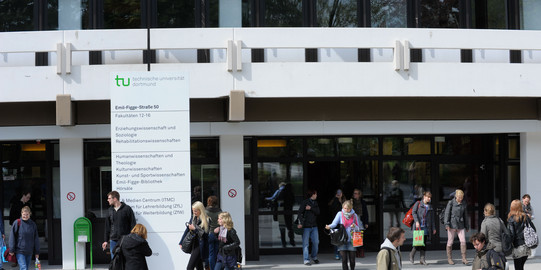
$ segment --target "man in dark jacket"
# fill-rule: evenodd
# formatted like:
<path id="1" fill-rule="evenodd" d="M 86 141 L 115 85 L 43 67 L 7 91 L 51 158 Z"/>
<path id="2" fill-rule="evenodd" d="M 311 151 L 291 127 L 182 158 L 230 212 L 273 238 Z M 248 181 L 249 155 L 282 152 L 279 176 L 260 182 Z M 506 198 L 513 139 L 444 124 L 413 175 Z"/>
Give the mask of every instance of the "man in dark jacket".
<path id="1" fill-rule="evenodd" d="M 477 252 L 472 266 L 473 270 L 481 269 L 486 270 L 505 269 L 505 263 L 506 259 L 503 253 L 497 252 L 492 249 L 486 249 L 486 236 L 482 233 L 475 233 L 470 239 L 470 240 Z"/>
<path id="2" fill-rule="evenodd" d="M 318 264 L 319 262 L 317 255 L 318 251 L 319 238 L 317 224 L 317 217 L 320 213 L 320 209 L 316 200 L 317 198 L 317 191 L 311 189 L 307 191 L 307 198 L 300 204 L 298 217 L 299 221 L 298 228 L 304 228 L 303 233 L 303 257 L 305 265 L 311 265 L 310 260 L 309 251 L 308 253 L 309 240 L 313 241 L 312 242 L 312 248 L 311 257 L 315 264 Z"/>
<path id="3" fill-rule="evenodd" d="M 362 198 L 362 192 L 359 188 L 355 188 L 353 194 L 353 200 L 352 198 L 353 205 L 353 209 L 360 219 L 364 227 L 364 229 L 367 229 L 369 224 L 369 219 L 368 214 L 367 205 L 366 201 Z M 361 246 L 356 248 L 356 256 L 359 257 L 364 258 L 364 247 Z"/>
<path id="4" fill-rule="evenodd" d="M 136 223 L 135 217 L 133 211 L 130 206 L 124 203 L 119 201 L 120 197 L 119 193 L 116 191 L 112 191 L 107 194 L 107 199 L 110 206 L 106 220 L 105 231 L 105 241 L 102 245 L 103 250 L 105 250 L 108 242 L 110 241 L 110 245 L 111 259 L 113 256 L 113 251 L 118 242 L 122 236 L 129 234 L 132 229 Z"/>

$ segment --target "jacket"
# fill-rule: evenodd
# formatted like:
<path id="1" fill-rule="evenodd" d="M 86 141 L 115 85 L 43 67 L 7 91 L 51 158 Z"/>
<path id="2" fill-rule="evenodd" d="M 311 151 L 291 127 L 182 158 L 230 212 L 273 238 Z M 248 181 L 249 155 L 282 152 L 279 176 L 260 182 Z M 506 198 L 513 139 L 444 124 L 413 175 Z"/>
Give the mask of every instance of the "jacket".
<path id="1" fill-rule="evenodd" d="M 223 241 L 219 241 L 219 252 L 217 252 L 223 256 L 223 257 L 228 256 L 236 256 L 235 249 L 240 246 L 240 240 L 235 229 L 233 228 L 227 231 L 226 239 L 225 244 Z"/>
<path id="2" fill-rule="evenodd" d="M 10 252 L 18 254 L 32 255 L 33 254 L 39 254 L 40 246 L 38 234 L 37 227 L 36 223 L 30 219 L 26 220 L 19 219 L 21 220 L 20 227 L 18 224 L 18 220 L 14 221 L 12 226 L 11 235 L 9 239 L 9 246 Z"/>
<path id="3" fill-rule="evenodd" d="M 208 216 L 210 219 L 209 228 L 209 232 L 214 232 L 214 229 L 218 227 L 219 227 L 218 222 L 218 217 L 221 212 L 222 212 L 221 208 L 217 207 L 212 207 L 208 206 L 207 208 L 206 206 L 206 212 Z"/>
<path id="4" fill-rule="evenodd" d="M 362 199 L 356 200 L 357 199 L 352 199 L 353 205 L 353 209 L 360 219 L 364 227 L 366 228 L 367 224 L 368 226 L 369 219 L 366 201 Z"/>
<path id="5" fill-rule="evenodd" d="M 494 270 L 499 269 L 505 269 L 505 264 L 506 260 L 504 255 L 491 249 L 488 249 L 486 244 L 481 251 L 477 251 L 472 265 L 472 269 Z"/>
<path id="6" fill-rule="evenodd" d="M 420 222 L 419 223 L 422 228 L 424 222 L 426 228 L 425 235 L 431 236 L 433 231 L 436 228 L 435 225 L 434 211 L 432 205 L 428 204 L 423 204 L 422 200 L 415 203 L 412 208 L 412 214 L 414 219 L 414 223 L 411 229 L 416 229 L 415 226 L 416 222 Z"/>
<path id="7" fill-rule="evenodd" d="M 508 228 L 512 237 L 513 241 L 513 247 L 516 248 L 520 246 L 525 244 L 524 235 L 525 222 L 528 219 L 527 216 L 523 219 L 518 221 L 519 222 L 515 221 L 514 216 L 511 216 L 508 220 Z M 535 229 L 533 223 L 531 223 L 534 228 Z"/>
<path id="8" fill-rule="evenodd" d="M 104 241 L 112 240 L 116 241 L 120 240 L 121 237 L 130 233 L 132 229 L 136 224 L 136 220 L 133 211 L 130 206 L 121 201 L 121 205 L 119 209 L 115 211 L 113 206 L 110 207 L 108 211 L 108 216 L 106 219 L 105 234 Z"/>
<path id="9" fill-rule="evenodd" d="M 147 241 L 140 236 L 132 233 L 125 236 L 121 239 L 122 243 L 121 247 L 123 253 L 125 257 L 125 264 L 126 270 L 148 270 L 148 266 L 145 257 L 152 256 L 152 251 Z"/>
<path id="10" fill-rule="evenodd" d="M 501 233 L 502 230 L 501 225 L 503 222 L 500 223 L 500 218 L 494 215 L 486 216 L 482 222 L 480 232 L 484 234 L 487 240 L 486 247 L 488 249 L 493 249 L 497 252 L 502 252 Z"/>
<path id="11" fill-rule="evenodd" d="M 306 199 L 300 204 L 298 218 L 300 222 L 304 229 L 305 228 L 317 227 L 317 217 L 320 213 L 320 209 L 318 205 L 317 201 L 314 201 L 309 198 L 307 199 Z M 310 211 L 305 209 L 307 205 L 308 205 L 312 206 L 311 207 Z"/>
<path id="12" fill-rule="evenodd" d="M 201 259 L 205 262 L 208 258 L 209 254 L 208 241 L 208 232 L 205 232 L 203 228 L 201 226 L 200 228 L 201 224 L 202 223 L 200 219 L 197 219 L 194 225 L 195 227 L 196 238 L 194 238 L 198 241 L 195 245 L 194 243 L 194 248 L 196 247 L 200 249 Z M 186 227 L 185 231 L 178 245 L 182 245 L 182 242 L 188 233 L 190 231 L 188 227 Z M 189 220 L 188 224 L 193 224 L 193 215 Z M 210 218 L 206 221 L 210 224 Z"/>
<path id="13" fill-rule="evenodd" d="M 401 256 L 399 252 L 389 239 L 386 238 L 380 247 L 382 249 L 378 253 L 376 263 L 377 270 L 387 270 L 389 269 L 394 270 L 398 270 L 402 269 Z M 391 268 L 388 267 L 389 261 L 391 262 Z M 389 253 L 392 256 L 389 259 Z"/>
<path id="14" fill-rule="evenodd" d="M 467 211 L 467 206 L 465 201 L 463 201 L 459 204 L 456 199 L 452 199 L 448 204 L 445 210 L 445 226 L 448 226 L 453 229 L 465 229 L 469 230 L 469 225 Z"/>

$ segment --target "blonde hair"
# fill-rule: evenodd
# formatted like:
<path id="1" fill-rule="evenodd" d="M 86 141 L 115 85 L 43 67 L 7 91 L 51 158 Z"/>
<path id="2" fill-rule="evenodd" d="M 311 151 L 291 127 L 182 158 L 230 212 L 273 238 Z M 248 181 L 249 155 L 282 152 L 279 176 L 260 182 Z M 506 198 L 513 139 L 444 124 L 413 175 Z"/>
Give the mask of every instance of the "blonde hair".
<path id="1" fill-rule="evenodd" d="M 458 196 L 464 197 L 464 192 L 462 190 L 458 189 L 455 191 L 455 197 L 460 197 Z"/>
<path id="2" fill-rule="evenodd" d="M 219 214 L 219 217 L 222 221 L 223 225 L 226 229 L 230 230 L 233 228 L 234 224 L 232 220 L 232 218 L 229 212 L 223 212 Z"/>
<path id="3" fill-rule="evenodd" d="M 489 203 L 487 203 L 484 208 L 485 213 L 489 216 L 494 215 L 495 213 L 495 206 L 493 204 Z"/>
<path id="4" fill-rule="evenodd" d="M 526 215 L 523 211 L 522 205 L 521 201 L 516 199 L 511 202 L 510 209 L 508 216 L 508 219 L 512 217 L 514 217 L 515 222 L 519 222 L 521 220 L 525 220 L 523 219 L 527 216 Z"/>
<path id="5" fill-rule="evenodd" d="M 144 239 L 147 239 L 147 230 L 145 226 L 141 224 L 136 224 L 131 231 L 131 233 L 136 234 L 140 236 Z"/>
<path id="6" fill-rule="evenodd" d="M 27 212 L 31 215 L 32 214 L 31 210 L 29 206 L 24 206 L 21 210 L 21 215 L 23 212 Z"/>
<path id="7" fill-rule="evenodd" d="M 353 204 L 351 200 L 347 200 L 343 202 L 342 205 L 343 209 L 345 206 L 347 209 L 351 209 L 353 208 Z"/>
<path id="8" fill-rule="evenodd" d="M 192 204 L 192 209 L 195 209 L 199 211 L 200 213 L 199 219 L 201 220 L 201 227 L 206 231 L 204 232 L 208 232 L 209 228 L 208 220 L 209 218 L 205 210 L 206 210 L 202 202 L 198 201 L 196 201 L 196 202 Z M 192 220 L 194 220 L 195 219 L 195 215 L 194 213 Z"/>

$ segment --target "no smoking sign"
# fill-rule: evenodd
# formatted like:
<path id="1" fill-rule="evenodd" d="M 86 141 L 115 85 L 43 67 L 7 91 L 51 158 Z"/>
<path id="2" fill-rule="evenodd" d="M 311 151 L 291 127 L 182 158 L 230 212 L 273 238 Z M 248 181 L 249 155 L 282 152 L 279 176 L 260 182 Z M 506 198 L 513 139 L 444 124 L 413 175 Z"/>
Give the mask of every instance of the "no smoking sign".
<path id="1" fill-rule="evenodd" d="M 238 192 L 234 189 L 230 189 L 228 192 L 228 196 L 232 198 L 236 197 L 237 193 Z"/>
<path id="2" fill-rule="evenodd" d="M 70 201 L 73 201 L 76 197 L 75 193 L 73 192 L 68 192 L 66 197 L 68 197 L 66 198 Z"/>

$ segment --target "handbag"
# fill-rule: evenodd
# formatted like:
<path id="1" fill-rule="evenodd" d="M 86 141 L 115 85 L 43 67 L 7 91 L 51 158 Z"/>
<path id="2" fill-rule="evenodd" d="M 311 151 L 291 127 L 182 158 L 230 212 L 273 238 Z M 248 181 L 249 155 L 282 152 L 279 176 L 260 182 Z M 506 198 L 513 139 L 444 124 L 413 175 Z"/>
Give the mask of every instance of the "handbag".
<path id="1" fill-rule="evenodd" d="M 9 262 L 16 263 L 17 261 L 15 254 L 12 255 L 8 252 L 10 252 L 9 248 L 6 248 L 5 252 L 4 253 L 4 258 Z"/>
<path id="2" fill-rule="evenodd" d="M 414 220 L 414 218 L 412 212 L 412 211 L 415 206 L 415 203 L 408 211 L 402 221 L 402 223 L 406 225 L 406 226 L 411 228 L 413 224 Z M 420 206 L 420 202 L 416 202 L 418 210 Z"/>
<path id="3" fill-rule="evenodd" d="M 347 232 L 345 228 L 342 224 L 338 224 L 337 228 L 329 230 L 329 235 L 331 239 L 331 244 L 336 246 L 340 246 L 348 243 L 349 239 Z"/>
<path id="4" fill-rule="evenodd" d="M 363 246 L 363 233 L 362 231 L 357 229 L 358 230 L 352 230 L 351 234 L 352 242 L 353 247 L 359 247 Z"/>
<path id="5" fill-rule="evenodd" d="M 424 241 L 424 236 L 425 238 L 424 231 L 425 230 L 414 230 L 413 235 L 413 245 L 414 247 L 419 246 L 425 246 Z"/>
<path id="6" fill-rule="evenodd" d="M 298 228 L 299 223 L 300 223 L 298 219 L 296 219 L 293 225 L 293 230 L 294 234 L 301 235 L 303 235 L 304 229 L 305 228 Z"/>
<path id="7" fill-rule="evenodd" d="M 182 247 L 182 251 L 189 254 L 192 252 L 193 247 L 196 236 L 196 234 L 187 228 L 188 231 L 185 236 L 181 243 Z"/>

